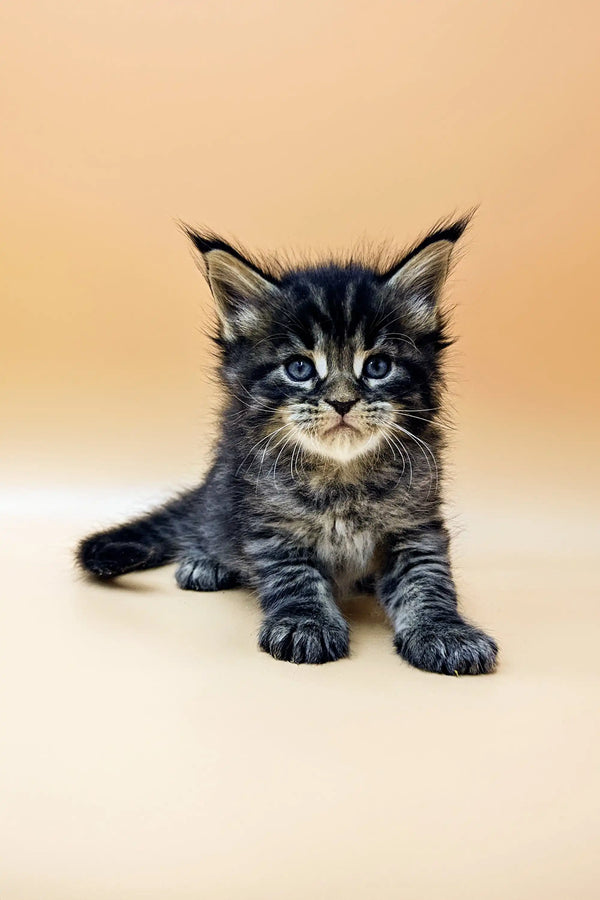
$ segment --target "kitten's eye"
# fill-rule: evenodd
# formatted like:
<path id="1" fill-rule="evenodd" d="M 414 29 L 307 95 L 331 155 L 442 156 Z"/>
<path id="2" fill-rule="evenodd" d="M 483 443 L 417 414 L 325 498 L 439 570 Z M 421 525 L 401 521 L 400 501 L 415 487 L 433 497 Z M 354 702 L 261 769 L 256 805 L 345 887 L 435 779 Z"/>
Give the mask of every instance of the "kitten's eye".
<path id="1" fill-rule="evenodd" d="M 379 354 L 370 357 L 365 364 L 363 371 L 364 376 L 368 378 L 377 379 L 383 378 L 389 374 L 391 367 L 391 362 L 387 356 Z"/>
<path id="2" fill-rule="evenodd" d="M 285 367 L 287 373 L 290 378 L 295 381 L 306 381 L 312 378 L 315 373 L 315 367 L 311 361 L 305 358 L 299 357 L 288 362 Z"/>

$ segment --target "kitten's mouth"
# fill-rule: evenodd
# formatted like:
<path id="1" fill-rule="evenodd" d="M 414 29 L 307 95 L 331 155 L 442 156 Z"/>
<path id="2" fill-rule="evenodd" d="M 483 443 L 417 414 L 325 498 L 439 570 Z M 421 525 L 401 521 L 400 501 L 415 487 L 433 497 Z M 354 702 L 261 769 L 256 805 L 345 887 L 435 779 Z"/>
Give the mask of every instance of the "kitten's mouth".
<path id="1" fill-rule="evenodd" d="M 349 431 L 357 433 L 355 434 L 360 434 L 359 429 L 347 422 L 342 420 L 333 426 L 327 429 L 324 433 L 325 437 L 326 436 L 338 433 L 342 431 Z"/>
<path id="2" fill-rule="evenodd" d="M 307 419 L 295 422 L 290 416 L 295 440 L 307 450 L 318 457 L 330 459 L 344 464 L 359 456 L 367 454 L 378 447 L 382 438 L 380 426 L 371 420 L 358 416 L 352 416 L 350 421 L 340 415 L 336 416 L 329 415 L 323 421 Z"/>

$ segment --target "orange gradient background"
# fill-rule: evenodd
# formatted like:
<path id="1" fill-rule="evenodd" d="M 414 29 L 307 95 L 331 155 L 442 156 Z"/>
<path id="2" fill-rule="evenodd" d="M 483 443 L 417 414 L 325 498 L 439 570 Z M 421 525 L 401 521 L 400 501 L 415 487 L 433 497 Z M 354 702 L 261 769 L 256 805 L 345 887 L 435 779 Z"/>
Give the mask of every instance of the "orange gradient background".
<path id="1" fill-rule="evenodd" d="M 2 777 L 6 859 L 0 863 L 2 898 L 229 898 L 325 896 L 403 898 L 592 897 L 600 874 L 593 850 L 598 838 L 598 583 L 595 560 L 598 529 L 598 211 L 600 204 L 600 11 L 595 2 L 316 2 L 183 0 L 141 3 L 24 0 L 6 4 L 0 14 L 2 36 L 2 445 L 5 575 L 3 676 L 8 764 Z M 439 218 L 479 206 L 446 294 L 459 340 L 450 360 L 453 418 L 448 494 L 457 568 L 466 610 L 499 636 L 504 661 L 493 678 L 444 680 L 412 671 L 391 655 L 388 629 L 371 607 L 350 610 L 356 636 L 352 660 L 312 671 L 276 664 L 254 651 L 258 611 L 242 592 L 196 597 L 176 592 L 170 570 L 139 575 L 113 590 L 84 584 L 72 570 L 69 550 L 79 536 L 192 482 L 207 464 L 218 394 L 211 373 L 211 299 L 175 220 L 208 226 L 260 252 L 317 255 L 369 243 L 409 244 Z"/>

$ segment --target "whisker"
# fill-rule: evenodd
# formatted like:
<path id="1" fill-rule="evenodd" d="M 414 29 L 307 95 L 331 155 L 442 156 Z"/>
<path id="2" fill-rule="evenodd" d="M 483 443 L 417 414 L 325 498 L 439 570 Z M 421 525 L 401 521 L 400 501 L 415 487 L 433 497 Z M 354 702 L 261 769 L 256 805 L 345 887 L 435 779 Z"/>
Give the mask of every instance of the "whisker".
<path id="1" fill-rule="evenodd" d="M 286 447 L 293 440 L 294 434 L 293 429 L 289 434 L 285 436 L 276 446 L 274 450 L 282 443 L 281 449 L 280 449 L 275 461 L 273 468 L 273 480 L 275 484 L 276 471 L 279 460 Z"/>
<path id="2" fill-rule="evenodd" d="M 271 449 L 271 441 L 278 432 L 275 432 L 267 443 L 263 450 L 258 472 L 256 478 L 255 489 L 255 493 L 258 494 L 258 488 L 262 473 L 262 469 L 264 464 L 267 452 Z M 272 449 L 275 451 L 281 442 L 279 440 Z M 290 423 L 286 423 L 282 428 L 286 428 L 290 427 Z M 284 429 L 279 429 L 280 431 Z"/>
<path id="3" fill-rule="evenodd" d="M 426 408 L 415 408 L 411 407 L 411 411 L 414 412 L 437 412 L 443 409 L 443 407 L 439 406 L 438 407 Z"/>
<path id="4" fill-rule="evenodd" d="M 239 385 L 242 389 L 248 396 L 254 405 L 258 405 L 265 409 L 274 410 L 278 407 L 277 406 L 269 403 L 261 398 L 254 397 L 250 392 L 244 385 L 240 383 Z M 229 389 L 232 394 L 241 402 L 249 406 L 248 402 L 239 397 L 232 389 Z"/>
<path id="5" fill-rule="evenodd" d="M 229 390 L 230 395 L 236 398 L 236 400 L 249 410 L 253 410 L 257 407 L 271 412 L 276 412 L 277 406 L 266 404 L 258 398 L 253 398 L 253 402 L 251 403 L 238 395 L 230 389 Z"/>
<path id="6" fill-rule="evenodd" d="M 402 450 L 406 455 L 406 461 L 409 467 L 409 488 L 412 487 L 413 477 L 413 469 L 411 457 L 409 451 L 402 441 L 398 437 L 397 439 Z M 402 472 L 400 477 L 401 479 L 403 474 Z M 404 454 L 403 456 L 403 462 L 404 460 Z"/>
<path id="7" fill-rule="evenodd" d="M 408 413 L 403 410 L 401 414 L 404 417 L 415 419 L 420 421 L 425 422 L 436 427 L 440 427 L 445 429 L 449 431 L 454 431 L 456 427 L 437 421 L 436 421 L 419 416 Z"/>
<path id="8" fill-rule="evenodd" d="M 383 337 L 409 344 L 411 346 L 418 351 L 418 349 L 413 339 L 406 335 L 402 333 L 396 332 L 390 332 L 384 331 Z"/>
<path id="9" fill-rule="evenodd" d="M 383 437 L 386 442 L 390 448 L 392 452 L 392 456 L 394 460 L 396 459 L 396 455 L 395 450 L 388 437 L 385 433 L 383 433 Z"/>
<path id="10" fill-rule="evenodd" d="M 264 436 L 252 446 L 236 470 L 235 474 L 237 475 L 248 457 L 255 451 L 252 463 L 256 457 L 256 455 L 259 451 L 258 449 L 266 440 L 268 445 L 269 440 L 285 428 L 289 426 L 287 422 L 286 424 Z"/>
<path id="11" fill-rule="evenodd" d="M 400 475 L 401 479 L 406 469 L 406 463 L 404 455 L 401 449 L 395 441 L 391 437 L 384 433 L 383 434 L 384 439 L 392 451 L 393 460 L 395 461 L 396 457 L 396 450 L 399 451 L 402 462 L 402 471 Z"/>
<path id="12" fill-rule="evenodd" d="M 430 480 L 432 479 L 434 473 L 428 456 L 427 455 L 426 451 L 429 453 L 435 470 L 436 489 L 439 484 L 439 475 L 437 461 L 433 452 L 427 443 L 406 429 L 396 423 L 392 423 L 392 427 L 402 432 L 415 441 L 421 450 L 421 452 L 427 462 L 430 474 Z"/>
<path id="13" fill-rule="evenodd" d="M 400 439 L 388 433 L 389 439 L 393 442 L 395 447 L 399 450 L 403 466 L 398 482 L 402 478 L 406 469 L 406 465 L 408 461 L 410 475 L 409 486 L 412 486 L 412 465 L 409 452 Z"/>

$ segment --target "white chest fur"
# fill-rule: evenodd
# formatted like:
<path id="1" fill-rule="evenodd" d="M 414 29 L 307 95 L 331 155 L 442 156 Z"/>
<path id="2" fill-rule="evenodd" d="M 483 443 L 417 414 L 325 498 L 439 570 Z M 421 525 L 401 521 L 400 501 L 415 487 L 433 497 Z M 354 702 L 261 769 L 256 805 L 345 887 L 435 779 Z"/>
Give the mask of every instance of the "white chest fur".
<path id="1" fill-rule="evenodd" d="M 359 577 L 370 571 L 375 548 L 375 539 L 373 531 L 358 528 L 351 519 L 332 515 L 323 516 L 316 548 L 318 556 L 331 570 L 344 576 Z"/>

